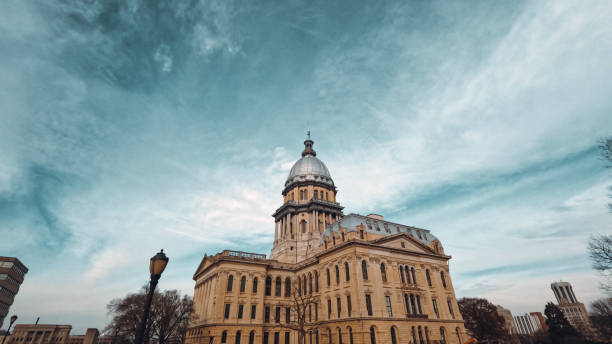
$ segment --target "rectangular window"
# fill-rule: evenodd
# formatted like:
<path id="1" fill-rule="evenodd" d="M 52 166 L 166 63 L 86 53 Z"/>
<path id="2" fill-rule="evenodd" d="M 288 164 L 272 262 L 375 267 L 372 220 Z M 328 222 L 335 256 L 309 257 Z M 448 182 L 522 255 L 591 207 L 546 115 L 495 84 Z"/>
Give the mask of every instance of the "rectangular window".
<path id="1" fill-rule="evenodd" d="M 328 319 L 331 319 L 332 306 L 331 305 L 331 300 L 328 299 L 327 301 L 328 313 Z"/>
<path id="2" fill-rule="evenodd" d="M 263 344 L 268 344 L 269 340 L 268 342 L 269 336 L 269 332 L 264 332 L 263 335 Z"/>
<path id="3" fill-rule="evenodd" d="M 285 314 L 285 321 L 286 323 L 290 323 L 291 321 L 291 309 L 290 307 L 286 307 Z"/>
<path id="4" fill-rule="evenodd" d="M 285 332 L 285 344 L 290 344 L 290 332 Z"/>
<path id="5" fill-rule="evenodd" d="M 280 334 L 279 332 L 275 332 L 274 335 L 274 344 L 280 344 Z"/>
<path id="6" fill-rule="evenodd" d="M 275 322 L 278 323 L 280 322 L 280 315 L 281 311 L 280 307 L 277 306 L 275 309 Z"/>
<path id="7" fill-rule="evenodd" d="M 318 303 L 316 303 L 314 304 L 315 312 L 315 321 L 318 321 Z"/>
<path id="8" fill-rule="evenodd" d="M 264 321 L 265 323 L 269 323 L 270 321 L 270 307 L 268 306 L 265 307 Z"/>
<path id="9" fill-rule="evenodd" d="M 367 312 L 369 316 L 372 316 L 373 314 L 371 301 L 371 297 L 370 294 L 365 294 L 366 306 Z"/>
<path id="10" fill-rule="evenodd" d="M 241 303 L 238 307 L 238 316 L 237 314 L 238 319 L 242 319 L 243 315 L 243 306 Z"/>
<path id="11" fill-rule="evenodd" d="M 435 313 L 437 318 L 440 318 L 439 313 L 437 302 L 437 300 L 436 299 L 432 299 L 433 306 L 434 310 Z"/>
<path id="12" fill-rule="evenodd" d="M 224 314 L 224 318 L 227 319 L 229 318 L 230 312 L 230 306 L 232 305 L 228 304 L 225 304 Z"/>
<path id="13" fill-rule="evenodd" d="M 347 295 L 347 307 L 348 317 L 351 317 L 352 310 L 351 297 L 350 295 Z"/>
<path id="14" fill-rule="evenodd" d="M 455 318 L 453 309 L 451 300 L 447 300 L 447 302 L 450 314 L 453 319 Z"/>
<path id="15" fill-rule="evenodd" d="M 393 316 L 392 311 L 391 301 L 390 296 L 385 296 L 387 310 L 389 317 L 391 317 Z"/>
<path id="16" fill-rule="evenodd" d="M 337 317 L 340 318 L 341 316 L 341 298 L 339 297 L 337 297 Z"/>
<path id="17" fill-rule="evenodd" d="M 255 319 L 256 317 L 256 305 L 252 305 L 251 308 L 251 319 Z"/>

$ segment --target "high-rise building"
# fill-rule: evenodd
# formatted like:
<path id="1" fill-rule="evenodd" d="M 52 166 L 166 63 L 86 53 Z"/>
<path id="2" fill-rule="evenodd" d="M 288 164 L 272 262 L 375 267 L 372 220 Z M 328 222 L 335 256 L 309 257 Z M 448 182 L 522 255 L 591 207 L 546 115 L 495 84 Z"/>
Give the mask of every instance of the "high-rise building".
<path id="1" fill-rule="evenodd" d="M 27 267 L 16 258 L 0 256 L 0 327 L 2 327 L 4 320 L 7 316 L 10 306 L 12 305 L 22 283 L 25 275 L 28 271 Z"/>
<path id="2" fill-rule="evenodd" d="M 512 335 L 517 334 L 517 330 L 511 311 L 499 305 L 496 307 L 498 315 L 502 317 L 504 320 L 504 326 L 508 334 Z"/>
<path id="3" fill-rule="evenodd" d="M 514 316 L 514 320 L 518 331 L 518 334 L 531 335 L 543 329 L 542 328 L 540 321 L 537 316 L 525 313 L 527 314 L 522 315 Z"/>
<path id="4" fill-rule="evenodd" d="M 433 342 L 458 344 L 467 340 L 464 324 L 457 304 L 449 270 L 450 256 L 445 254 L 442 244 L 429 230 L 387 221 L 380 215 L 343 214 L 343 208 L 336 200 L 337 189 L 325 164 L 316 157 L 312 139 L 308 138 L 301 158 L 292 167 L 282 189 L 283 203 L 273 214 L 275 226 L 273 247 L 269 259 L 263 254 L 225 250 L 215 255 L 205 255 L 195 272 L 194 309 L 191 316 L 186 340 L 188 344 L 231 343 L 261 343 L 265 344 L 298 343 L 298 333 L 304 328 L 307 343 L 319 344 L 336 343 L 428 343 Z"/>
<path id="5" fill-rule="evenodd" d="M 588 313 L 583 303 L 579 302 L 570 283 L 561 281 L 559 282 L 555 282 L 551 284 L 551 288 L 558 302 L 558 306 L 561 310 L 566 318 L 570 323 L 574 327 L 584 335 L 588 337 L 592 336 L 592 329 Z"/>

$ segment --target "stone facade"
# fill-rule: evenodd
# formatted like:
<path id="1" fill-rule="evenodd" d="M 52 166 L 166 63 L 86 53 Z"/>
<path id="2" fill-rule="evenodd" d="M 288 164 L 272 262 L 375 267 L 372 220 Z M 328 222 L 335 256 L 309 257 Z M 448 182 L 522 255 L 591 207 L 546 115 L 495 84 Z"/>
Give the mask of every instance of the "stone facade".
<path id="1" fill-rule="evenodd" d="M 366 216 L 355 214 L 343 215 L 342 208 L 336 201 L 336 189 L 329 173 L 312 148 L 313 142 L 308 138 L 302 157 L 292 169 L 283 191 L 283 204 L 275 213 L 275 238 L 270 260 L 267 255 L 226 250 L 213 256 L 205 256 L 195 273 L 194 308 L 186 338 L 187 344 L 244 343 L 262 343 L 267 344 L 298 343 L 298 331 L 290 325 L 304 319 L 305 343 L 313 344 L 326 343 L 419 343 L 461 343 L 468 340 L 456 300 L 448 266 L 449 256 L 445 254 L 440 241 L 427 230 L 385 221 L 382 216 L 373 214 Z M 306 299 L 310 301 L 301 308 L 296 304 Z"/>
<path id="2" fill-rule="evenodd" d="M 16 258 L 0 256 L 0 327 L 2 327 L 4 320 L 7 316 L 11 305 L 12 305 L 22 283 L 23 283 L 25 275 L 28 271 L 27 267 Z"/>
<path id="3" fill-rule="evenodd" d="M 10 337 L 7 341 L 8 344 L 69 344 L 70 332 L 73 326 L 69 325 L 60 325 L 38 324 L 20 324 L 15 325 Z"/>
<path id="4" fill-rule="evenodd" d="M 574 327 L 587 337 L 593 337 L 593 332 L 589 316 L 584 304 L 578 301 L 574 293 L 573 288 L 570 283 L 561 281 L 559 282 L 555 282 L 551 284 L 551 288 L 558 302 L 558 306 L 561 310 L 566 318 L 570 323 Z"/>

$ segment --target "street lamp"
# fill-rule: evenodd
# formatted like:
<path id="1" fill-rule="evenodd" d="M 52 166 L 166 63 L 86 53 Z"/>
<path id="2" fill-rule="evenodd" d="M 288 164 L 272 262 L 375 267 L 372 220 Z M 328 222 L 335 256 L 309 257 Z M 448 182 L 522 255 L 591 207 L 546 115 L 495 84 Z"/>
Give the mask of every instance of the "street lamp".
<path id="1" fill-rule="evenodd" d="M 16 320 L 18 319 L 17 315 L 13 315 L 10 319 L 9 327 L 8 327 L 7 331 L 4 336 L 2 342 L 2 344 L 4 344 L 5 341 L 7 336 L 10 331 L 11 327 Z"/>
<path id="2" fill-rule="evenodd" d="M 151 276 L 149 292 L 145 305 L 144 311 L 138 331 L 136 334 L 135 344 L 142 344 L 143 339 L 151 304 L 155 288 L 169 260 L 167 256 L 163 253 L 163 249 L 150 259 L 150 272 Z"/>

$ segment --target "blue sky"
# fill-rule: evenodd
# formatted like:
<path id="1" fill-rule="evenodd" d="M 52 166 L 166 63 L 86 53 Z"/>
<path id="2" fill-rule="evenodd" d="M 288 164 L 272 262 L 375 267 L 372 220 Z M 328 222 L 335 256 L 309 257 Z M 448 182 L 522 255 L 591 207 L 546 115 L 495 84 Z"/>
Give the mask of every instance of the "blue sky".
<path id="1" fill-rule="evenodd" d="M 41 1 L 2 0 L 0 10 L 0 253 L 19 257 L 31 269 L 11 311 L 23 322 L 70 323 L 78 334 L 88 327 L 103 328 L 108 320 L 105 306 L 111 299 L 135 291 L 147 281 L 148 258 L 163 247 L 171 259 L 159 287 L 193 293 L 192 275 L 204 253 L 212 254 L 225 248 L 269 253 L 273 237 L 273 212 L 281 203 L 280 192 L 291 165 L 299 156 L 306 130 L 311 130 L 318 156 L 326 163 L 339 190 L 338 198 L 347 212 L 380 213 L 392 221 L 428 228 L 441 239 L 451 259 L 451 273 L 458 296 L 483 296 L 516 312 L 542 311 L 545 302 L 554 298 L 549 283 L 562 279 L 572 283 L 579 299 L 586 303 L 600 296 L 597 274 L 590 269 L 585 244 L 592 233 L 612 233 L 611 216 L 606 207 L 610 174 L 598 157 L 597 140 L 612 133 L 612 5 L 607 1 L 464 1 L 398 2 L 262 1 Z"/>

